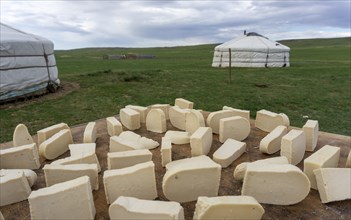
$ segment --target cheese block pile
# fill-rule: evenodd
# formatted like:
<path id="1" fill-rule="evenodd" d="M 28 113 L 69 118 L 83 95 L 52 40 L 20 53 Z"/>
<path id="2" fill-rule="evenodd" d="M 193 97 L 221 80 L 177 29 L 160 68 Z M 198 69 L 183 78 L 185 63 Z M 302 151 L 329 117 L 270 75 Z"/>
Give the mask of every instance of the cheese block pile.
<path id="1" fill-rule="evenodd" d="M 196 201 L 193 219 L 261 219 L 265 212 L 261 204 L 290 205 L 299 203 L 305 199 L 312 189 L 318 190 L 322 203 L 351 199 L 351 151 L 344 168 L 337 167 L 339 162 L 340 148 L 336 146 L 326 145 L 314 153 L 317 144 L 319 128 L 318 121 L 310 120 L 300 129 L 291 129 L 288 115 L 261 110 L 256 113 L 255 127 L 267 133 L 261 140 L 257 149 L 263 154 L 270 155 L 280 152 L 280 156 L 254 161 L 247 161 L 236 166 L 233 175 L 233 181 L 242 181 L 241 195 L 219 195 L 222 171 L 247 152 L 245 140 L 251 135 L 250 111 L 224 106 L 222 110 L 211 112 L 206 119 L 202 111 L 194 108 L 194 103 L 178 97 L 173 106 L 166 104 L 156 104 L 148 107 L 128 105 L 121 109 L 118 117 L 106 117 L 106 129 L 109 136 L 109 148 L 106 156 L 107 170 L 102 170 L 96 151 L 96 141 L 99 136 L 96 122 L 89 122 L 82 135 L 82 143 L 74 143 L 70 127 L 63 122 L 43 129 L 37 132 L 38 140 L 36 144 L 24 124 L 19 124 L 15 129 L 13 136 L 13 147 L 0 150 L 0 207 L 28 199 L 31 219 L 94 219 L 96 214 L 94 199 L 94 191 L 99 190 L 99 175 L 102 175 L 102 184 L 108 206 L 108 214 L 111 219 L 184 219 L 183 203 Z M 152 157 L 156 150 L 160 152 L 162 168 L 165 172 L 162 178 L 162 195 L 169 201 L 161 201 L 157 187 L 155 163 Z M 173 160 L 172 149 L 186 144 L 190 146 L 190 153 L 186 158 Z M 45 177 L 46 187 L 31 191 L 37 180 L 36 172 L 42 168 Z M 162 137 L 160 142 L 138 134 L 141 126 L 151 133 L 157 133 Z M 214 133 L 222 145 L 210 157 L 209 153 L 213 146 Z M 168 121 L 176 129 L 167 131 Z M 306 151 L 314 152 L 304 160 Z M 61 158 L 66 151 L 70 153 L 69 157 Z M 297 167 L 298 163 L 303 163 L 303 170 Z M 48 160 L 43 166 L 42 160 Z"/>

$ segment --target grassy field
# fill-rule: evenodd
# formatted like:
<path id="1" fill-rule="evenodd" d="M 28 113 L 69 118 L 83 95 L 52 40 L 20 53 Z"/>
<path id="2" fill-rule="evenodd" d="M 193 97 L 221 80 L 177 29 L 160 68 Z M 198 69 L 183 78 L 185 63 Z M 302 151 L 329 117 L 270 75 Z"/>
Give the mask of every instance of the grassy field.
<path id="1" fill-rule="evenodd" d="M 182 97 L 195 102 L 195 108 L 211 111 L 219 110 L 224 105 L 250 110 L 253 119 L 257 110 L 263 109 L 286 113 L 289 117 L 292 126 L 302 127 L 307 118 L 318 120 L 320 125 L 320 130 L 340 134 L 351 135 L 351 89 L 350 38 L 333 39 L 293 40 L 281 42 L 291 48 L 291 68 L 232 68 L 232 82 L 228 84 L 228 69 L 211 68 L 214 45 L 207 45 L 176 47 L 152 48 L 91 48 L 61 51 L 56 51 L 56 56 L 60 79 L 64 82 L 74 82 L 80 84 L 80 89 L 63 97 L 31 104 L 18 108 L 2 109 L 0 116 L 0 142 L 11 141 L 14 127 L 19 123 L 25 123 L 33 135 L 38 130 L 56 123 L 67 122 L 70 126 L 118 114 L 119 109 L 128 104 L 133 104 L 145 106 L 157 103 L 167 103 L 174 104 L 174 98 Z M 132 53 L 153 54 L 157 58 L 146 60 L 103 60 L 102 56 L 108 54 L 125 54 Z"/>

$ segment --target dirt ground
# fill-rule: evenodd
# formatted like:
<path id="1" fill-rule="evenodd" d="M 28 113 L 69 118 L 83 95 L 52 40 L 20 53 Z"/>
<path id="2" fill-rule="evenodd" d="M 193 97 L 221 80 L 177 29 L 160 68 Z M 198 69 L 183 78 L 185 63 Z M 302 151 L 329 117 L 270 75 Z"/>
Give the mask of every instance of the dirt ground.
<path id="1" fill-rule="evenodd" d="M 61 82 L 60 86 L 57 91 L 53 93 L 49 93 L 49 92 L 39 95 L 34 95 L 27 97 L 21 98 L 0 104 L 0 109 L 12 109 L 21 108 L 28 105 L 35 103 L 39 103 L 47 100 L 51 100 L 59 98 L 71 93 L 80 89 L 80 87 L 78 83 L 68 82 L 62 81 L 64 82 Z"/>

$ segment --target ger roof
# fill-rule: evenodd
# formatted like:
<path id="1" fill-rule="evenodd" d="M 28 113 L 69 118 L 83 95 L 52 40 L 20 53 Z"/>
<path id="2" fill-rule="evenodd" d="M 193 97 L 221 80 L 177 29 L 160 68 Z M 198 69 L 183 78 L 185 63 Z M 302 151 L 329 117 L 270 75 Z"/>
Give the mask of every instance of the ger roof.
<path id="1" fill-rule="evenodd" d="M 0 54 L 1 56 L 14 55 L 43 55 L 43 49 L 45 49 L 45 52 L 48 54 L 53 52 L 53 43 L 49 40 L 43 37 L 31 34 L 24 32 L 2 23 L 0 23 L 0 37 L 1 41 Z"/>
<path id="2" fill-rule="evenodd" d="M 229 48 L 236 51 L 263 51 L 265 52 L 269 50 L 269 52 L 281 52 L 290 51 L 290 48 L 284 45 L 269 39 L 268 38 L 256 33 L 252 32 L 251 32 L 246 35 L 243 35 L 224 43 L 219 45 L 215 47 L 215 50 L 220 51 L 228 51 Z"/>

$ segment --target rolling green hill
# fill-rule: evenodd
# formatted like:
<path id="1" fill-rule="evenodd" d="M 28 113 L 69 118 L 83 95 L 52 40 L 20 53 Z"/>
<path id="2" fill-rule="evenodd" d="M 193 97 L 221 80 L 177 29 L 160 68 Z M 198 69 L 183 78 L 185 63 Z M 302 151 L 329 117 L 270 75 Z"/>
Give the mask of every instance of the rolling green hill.
<path id="1" fill-rule="evenodd" d="M 80 89 L 60 98 L 36 102 L 20 107 L 2 108 L 0 116 L 0 142 L 11 141 L 13 130 L 18 123 L 23 123 L 27 125 L 31 133 L 35 134 L 37 130 L 59 122 L 67 122 L 70 126 L 118 114 L 119 109 L 128 104 L 133 104 L 145 106 L 157 103 L 167 103 L 174 104 L 174 98 L 182 97 L 195 102 L 195 108 L 211 111 L 219 110 L 224 105 L 250 110 L 253 119 L 257 110 L 266 109 L 275 112 L 282 112 L 288 114 L 292 126 L 301 127 L 308 118 L 318 120 L 320 125 L 320 130 L 340 134 L 351 135 L 351 50 L 350 46 L 351 38 L 288 40 L 280 42 L 291 48 L 290 68 L 232 68 L 232 82 L 228 84 L 228 69 L 211 68 L 214 45 L 205 45 L 174 47 L 150 48 L 91 48 L 56 51 L 55 55 L 59 71 L 59 77 L 63 83 L 72 82 L 80 84 Z M 129 54 L 127 53 L 150 54 L 155 55 L 156 59 L 118 60 L 104 60 L 101 56 L 111 54 Z"/>

